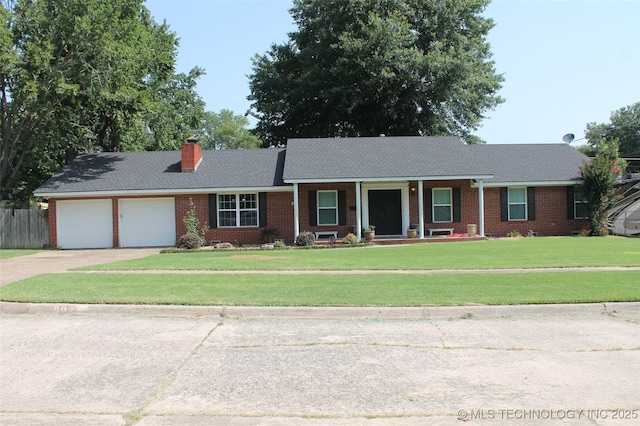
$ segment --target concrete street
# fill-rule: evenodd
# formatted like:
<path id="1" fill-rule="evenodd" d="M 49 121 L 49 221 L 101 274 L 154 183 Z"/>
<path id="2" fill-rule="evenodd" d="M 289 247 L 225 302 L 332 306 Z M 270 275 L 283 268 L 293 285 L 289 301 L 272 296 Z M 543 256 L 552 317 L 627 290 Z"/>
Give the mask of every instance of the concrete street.
<path id="1" fill-rule="evenodd" d="M 179 424 L 266 425 L 399 425 L 522 424 L 631 425 L 640 423 L 640 306 L 632 303 L 585 308 L 514 309 L 431 308 L 426 318 L 386 314 L 364 318 L 354 310 L 332 311 L 331 318 L 319 319 L 292 311 L 244 310 L 213 312 L 196 308 L 147 314 L 138 309 L 105 311 L 52 309 L 31 313 L 0 313 L 0 424 L 167 425 Z"/>

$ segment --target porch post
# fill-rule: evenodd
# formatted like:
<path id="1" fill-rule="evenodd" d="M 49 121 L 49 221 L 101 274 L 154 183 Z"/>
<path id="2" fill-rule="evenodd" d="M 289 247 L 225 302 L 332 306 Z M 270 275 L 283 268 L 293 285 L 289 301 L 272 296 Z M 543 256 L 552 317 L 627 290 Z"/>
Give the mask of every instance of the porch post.
<path id="1" fill-rule="evenodd" d="M 424 202 L 423 185 L 423 181 L 419 179 L 418 184 L 418 200 L 419 222 L 418 237 L 423 240 L 424 237 Z"/>
<path id="2" fill-rule="evenodd" d="M 293 187 L 294 191 L 293 190 L 294 200 L 294 242 L 295 240 L 299 234 L 299 196 L 298 192 L 299 188 L 298 183 L 294 183 Z"/>
<path id="3" fill-rule="evenodd" d="M 478 187 L 479 209 L 479 228 L 478 230 L 481 237 L 485 237 L 484 220 L 484 195 L 483 190 L 484 192 L 483 180 L 479 178 L 478 183 Z"/>
<path id="4" fill-rule="evenodd" d="M 356 235 L 358 239 L 362 239 L 362 217 L 361 213 L 362 209 L 361 196 L 361 183 L 356 181 L 356 189 L 355 187 L 356 195 Z"/>

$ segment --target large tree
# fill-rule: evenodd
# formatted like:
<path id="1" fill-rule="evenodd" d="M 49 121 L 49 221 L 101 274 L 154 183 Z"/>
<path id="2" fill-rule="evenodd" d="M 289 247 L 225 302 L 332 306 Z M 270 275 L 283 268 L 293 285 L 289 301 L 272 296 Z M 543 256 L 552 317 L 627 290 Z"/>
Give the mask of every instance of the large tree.
<path id="1" fill-rule="evenodd" d="M 256 129 L 266 145 L 283 144 L 290 137 L 373 136 L 380 134 L 405 135 L 458 135 L 469 143 L 480 142 L 473 134 L 486 112 L 503 101 L 497 94 L 504 78 L 495 71 L 486 35 L 493 26 L 493 21 L 481 15 L 489 0 L 295 0 L 291 13 L 298 29 L 290 34 L 288 42 L 273 46 L 267 53 L 254 58 L 250 86 L 251 113 L 259 120 Z"/>
<path id="2" fill-rule="evenodd" d="M 589 143 L 585 145 L 580 149 L 588 155 L 594 155 L 603 149 L 607 141 L 617 140 L 619 145 L 619 154 L 621 157 L 634 158 L 640 158 L 640 102 L 621 108 L 613 112 L 610 117 L 610 123 L 588 123 L 585 135 Z"/>
<path id="3" fill-rule="evenodd" d="M 161 147 L 163 139 L 149 143 L 149 129 L 154 130 L 150 118 L 159 113 L 167 103 L 162 94 L 172 90 L 172 81 L 183 78 L 174 74 L 177 39 L 165 24 L 157 24 L 143 5 L 143 0 L 5 0 L 0 9 L 3 24 L 0 30 L 0 80 L 1 96 L 0 133 L 2 138 L 1 163 L 1 200 L 12 199 L 18 201 L 28 199 L 31 191 L 60 167 L 81 152 L 138 150 Z"/>

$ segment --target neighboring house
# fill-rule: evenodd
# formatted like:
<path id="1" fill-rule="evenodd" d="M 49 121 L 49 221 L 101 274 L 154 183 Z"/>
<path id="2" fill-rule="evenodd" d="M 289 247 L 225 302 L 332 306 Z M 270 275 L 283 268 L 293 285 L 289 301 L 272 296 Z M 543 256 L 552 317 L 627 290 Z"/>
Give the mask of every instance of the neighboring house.
<path id="1" fill-rule="evenodd" d="M 570 235 L 587 226 L 583 202 L 577 190 L 578 168 L 589 158 L 565 144 L 464 145 L 457 137 L 368 137 L 362 138 L 290 139 L 286 148 L 251 150 L 204 151 L 193 141 L 183 144 L 181 152 L 140 152 L 87 154 L 79 156 L 35 191 L 35 195 L 48 198 L 51 246 L 59 248 L 173 246 L 185 231 L 183 220 L 192 201 L 201 224 L 209 224 L 207 241 L 258 243 L 266 236 L 292 242 L 300 231 L 312 231 L 328 237 L 334 231 L 339 239 L 351 231 L 359 236 L 368 225 L 375 225 L 377 236 L 406 237 L 408 227 L 416 226 L 422 239 L 438 228 L 465 234 L 468 224 L 476 224 L 480 235 L 504 236 L 511 231 L 541 235 Z"/>

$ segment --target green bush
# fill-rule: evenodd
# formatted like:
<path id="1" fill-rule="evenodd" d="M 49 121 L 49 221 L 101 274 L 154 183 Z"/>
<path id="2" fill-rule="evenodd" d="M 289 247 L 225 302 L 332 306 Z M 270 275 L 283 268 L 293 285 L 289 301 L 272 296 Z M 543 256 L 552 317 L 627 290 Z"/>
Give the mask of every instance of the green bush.
<path id="1" fill-rule="evenodd" d="M 189 249 L 197 249 L 201 247 L 201 239 L 199 235 L 195 233 L 187 233 L 181 237 L 178 244 L 178 248 Z"/>
<path id="2" fill-rule="evenodd" d="M 295 242 L 296 246 L 313 246 L 315 243 L 315 237 L 313 233 L 306 231 L 304 231 L 299 234 L 296 238 Z"/>
<path id="3" fill-rule="evenodd" d="M 283 240 L 276 240 L 273 244 L 274 248 L 283 248 L 287 246 Z"/>

